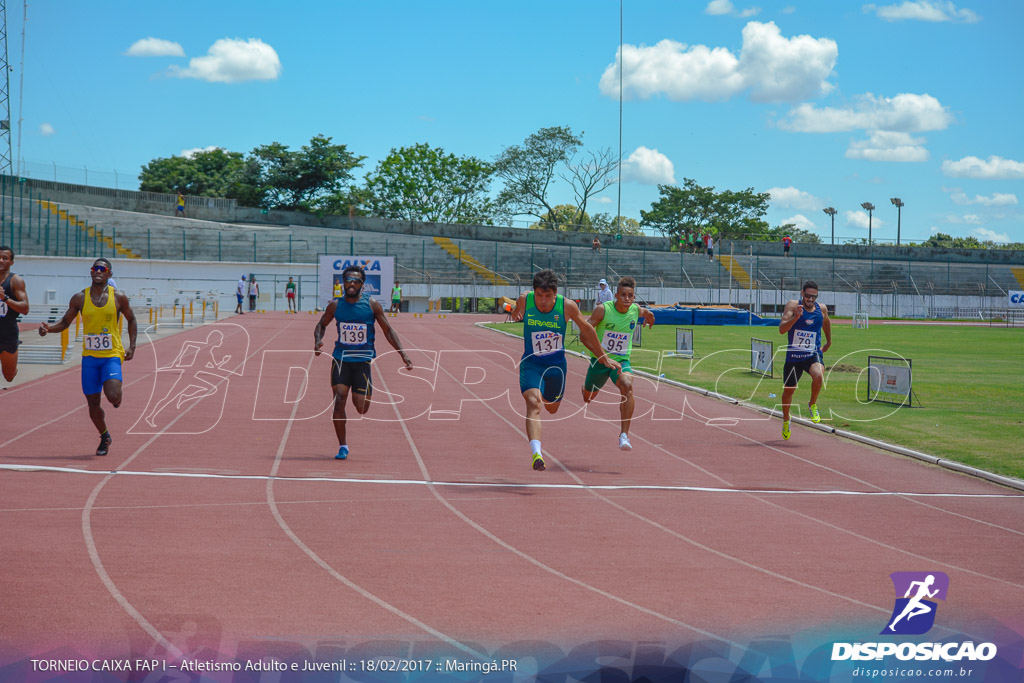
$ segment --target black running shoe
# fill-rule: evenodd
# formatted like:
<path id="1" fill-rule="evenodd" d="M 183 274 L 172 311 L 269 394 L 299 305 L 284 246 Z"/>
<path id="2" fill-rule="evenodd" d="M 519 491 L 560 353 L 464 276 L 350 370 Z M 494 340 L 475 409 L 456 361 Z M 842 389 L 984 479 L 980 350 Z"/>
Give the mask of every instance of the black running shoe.
<path id="1" fill-rule="evenodd" d="M 108 449 L 112 442 L 112 438 L 108 433 L 101 436 L 101 440 L 99 445 L 96 451 L 96 456 L 106 456 L 108 453 Z"/>

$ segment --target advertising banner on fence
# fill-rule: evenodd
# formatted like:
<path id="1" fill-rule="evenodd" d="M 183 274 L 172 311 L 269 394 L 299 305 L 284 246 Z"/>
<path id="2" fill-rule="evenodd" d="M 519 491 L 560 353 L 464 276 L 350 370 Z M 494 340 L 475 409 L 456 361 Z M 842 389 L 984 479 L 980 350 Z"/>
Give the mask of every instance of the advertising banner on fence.
<path id="1" fill-rule="evenodd" d="M 1008 307 L 1011 308 L 1024 309 L 1024 291 L 1014 290 L 1010 290 L 1008 296 Z"/>
<path id="2" fill-rule="evenodd" d="M 366 278 L 362 292 L 370 295 L 384 306 L 390 305 L 390 293 L 394 283 L 394 257 L 337 255 L 321 254 L 319 258 L 318 271 L 318 304 L 321 309 L 333 298 L 343 296 L 342 281 L 342 272 L 351 265 L 358 265 L 364 269 Z"/>

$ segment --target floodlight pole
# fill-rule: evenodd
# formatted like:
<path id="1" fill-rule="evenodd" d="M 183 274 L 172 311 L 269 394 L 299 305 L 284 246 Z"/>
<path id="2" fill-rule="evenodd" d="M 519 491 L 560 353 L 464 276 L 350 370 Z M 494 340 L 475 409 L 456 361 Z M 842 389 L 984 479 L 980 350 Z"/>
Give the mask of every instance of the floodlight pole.
<path id="1" fill-rule="evenodd" d="M 897 246 L 900 246 L 901 218 L 901 210 L 905 203 L 899 198 L 891 198 L 891 203 L 898 208 L 898 217 L 897 240 Z"/>
<path id="2" fill-rule="evenodd" d="M 835 216 L 837 212 L 836 209 L 830 206 L 824 209 L 823 208 L 823 212 L 830 215 L 831 221 L 831 242 L 834 247 L 835 242 L 834 229 L 834 224 Z"/>
<path id="3" fill-rule="evenodd" d="M 869 212 L 869 247 L 872 246 L 872 223 L 873 211 L 876 207 L 869 202 L 864 202 L 860 206 Z"/>

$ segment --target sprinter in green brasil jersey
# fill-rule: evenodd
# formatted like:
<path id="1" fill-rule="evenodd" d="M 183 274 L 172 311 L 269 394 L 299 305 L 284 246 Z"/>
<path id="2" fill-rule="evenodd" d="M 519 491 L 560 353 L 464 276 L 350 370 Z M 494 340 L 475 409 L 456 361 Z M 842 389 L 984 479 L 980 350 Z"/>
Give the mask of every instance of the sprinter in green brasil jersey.
<path id="1" fill-rule="evenodd" d="M 619 437 L 619 450 L 629 451 L 632 447 L 628 437 L 628 433 L 634 409 L 633 379 L 630 360 L 633 332 L 641 315 L 648 327 L 653 327 L 655 319 L 651 311 L 634 303 L 636 282 L 632 277 L 625 276 L 619 279 L 614 300 L 598 305 L 587 321 L 595 328 L 602 348 L 610 357 L 621 365 L 621 371 L 613 369 L 599 363 L 592 352 L 590 364 L 582 389 L 582 396 L 585 403 L 590 403 L 610 377 L 621 393 L 620 413 L 621 431 Z"/>
<path id="2" fill-rule="evenodd" d="M 534 275 L 532 292 L 524 292 L 518 298 L 512 316 L 514 321 L 524 323 L 524 351 L 520 364 L 520 388 L 526 404 L 526 428 L 531 449 L 533 470 L 545 470 L 545 463 L 542 455 L 540 411 L 542 405 L 551 414 L 556 413 L 564 394 L 566 371 L 564 341 L 568 319 L 574 321 L 580 329 L 580 340 L 599 362 L 618 372 L 620 364 L 609 358 L 600 345 L 595 331 L 582 316 L 575 302 L 557 294 L 557 274 L 549 268 Z"/>

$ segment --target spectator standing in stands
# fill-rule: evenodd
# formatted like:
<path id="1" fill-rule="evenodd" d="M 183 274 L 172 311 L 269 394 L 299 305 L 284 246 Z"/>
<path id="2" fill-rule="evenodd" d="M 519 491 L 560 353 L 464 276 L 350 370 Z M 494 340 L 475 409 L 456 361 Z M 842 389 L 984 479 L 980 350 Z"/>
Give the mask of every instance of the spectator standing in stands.
<path id="1" fill-rule="evenodd" d="M 706 245 L 708 260 L 713 262 L 714 243 L 715 245 L 713 236 L 709 234 L 707 237 Z"/>
<path id="2" fill-rule="evenodd" d="M 595 308 L 600 306 L 609 301 L 611 301 L 615 298 L 608 285 L 606 279 L 601 279 L 599 282 L 599 287 L 595 302 Z"/>
<path id="3" fill-rule="evenodd" d="M 174 215 L 184 217 L 185 215 L 185 199 L 181 191 L 178 191 L 177 195 L 176 204 L 176 211 Z"/>
<path id="4" fill-rule="evenodd" d="M 783 249 L 784 251 L 784 257 L 788 258 L 790 254 L 790 248 L 793 240 L 792 240 L 791 236 L 787 235 L 782 238 Z"/>

